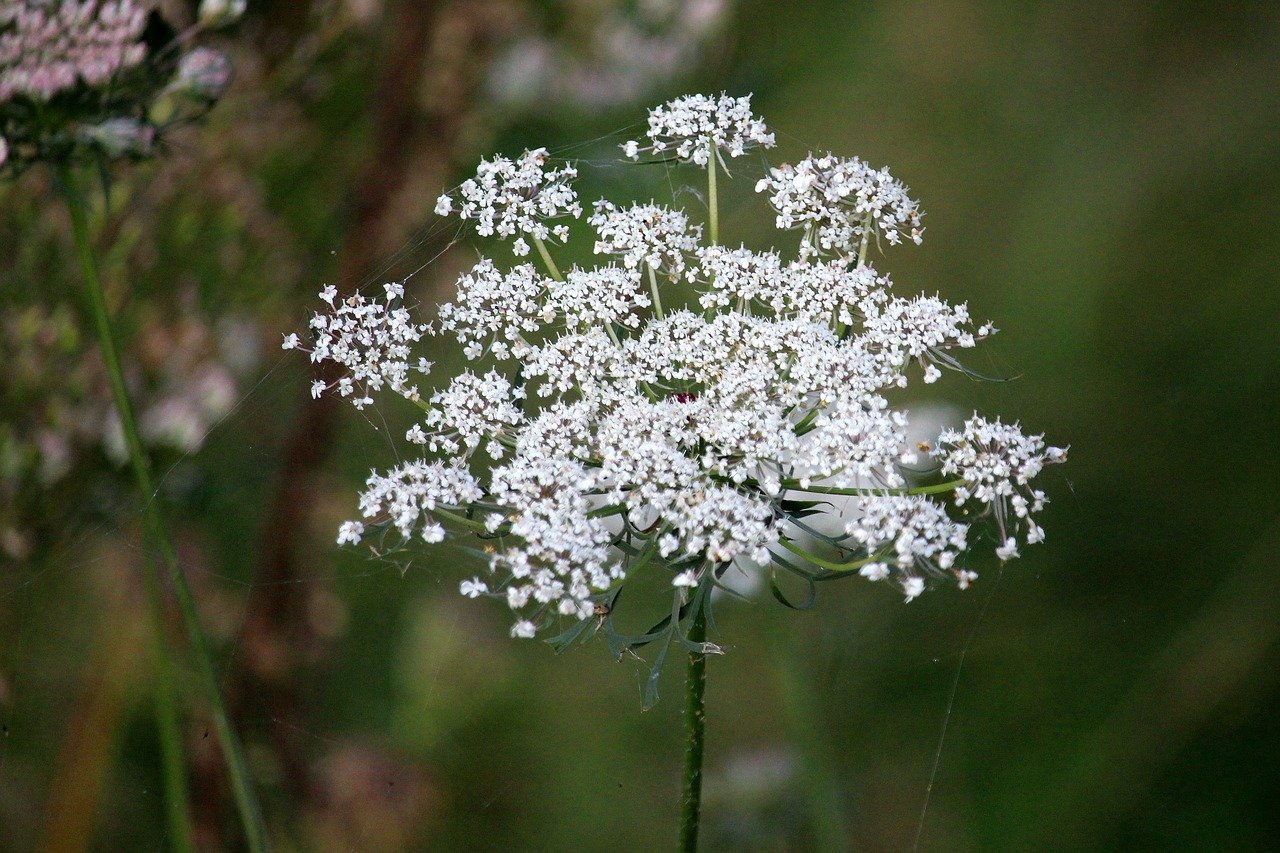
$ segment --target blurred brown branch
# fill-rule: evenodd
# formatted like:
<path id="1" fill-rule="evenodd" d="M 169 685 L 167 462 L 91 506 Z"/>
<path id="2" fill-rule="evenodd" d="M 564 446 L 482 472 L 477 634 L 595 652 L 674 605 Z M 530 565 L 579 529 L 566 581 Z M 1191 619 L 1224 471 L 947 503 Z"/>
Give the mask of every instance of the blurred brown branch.
<path id="1" fill-rule="evenodd" d="M 473 107 L 475 91 L 482 78 L 483 58 L 505 17 L 493 14 L 493 3 L 443 3 L 430 0 L 404 0 L 390 7 L 381 31 L 386 47 L 371 110 L 372 143 L 363 166 L 351 181 L 349 224 L 339 254 L 338 288 L 341 294 L 355 293 L 375 273 L 384 247 L 404 239 L 404 224 L 394 208 L 414 169 L 431 168 L 431 176 L 413 175 L 413 183 L 441 185 L 449 171 L 456 140 Z M 301 547 L 317 473 L 330 453 L 339 419 L 339 401 L 328 395 L 299 405 L 282 450 L 282 460 L 260 540 L 260 559 L 247 605 L 239 665 L 226 675 L 237 718 L 268 730 L 283 784 L 292 799 L 307 800 L 317 787 L 301 736 L 306 730 L 299 693 L 302 668 L 316 664 L 322 642 L 309 622 L 306 592 L 299 583 Z M 216 826 L 220 805 L 202 815 L 207 829 Z M 422 90 L 428 78 L 435 85 L 424 108 Z M 217 776 L 206 772 L 203 783 L 206 789 L 217 786 Z M 221 798 L 201 797 L 205 803 Z"/>

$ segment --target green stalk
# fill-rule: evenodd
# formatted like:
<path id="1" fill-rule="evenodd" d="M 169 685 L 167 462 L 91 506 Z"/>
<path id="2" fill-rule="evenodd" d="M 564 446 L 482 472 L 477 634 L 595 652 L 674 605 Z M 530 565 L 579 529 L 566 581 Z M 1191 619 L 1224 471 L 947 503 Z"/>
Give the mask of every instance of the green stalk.
<path id="1" fill-rule="evenodd" d="M 652 297 L 655 316 L 659 319 L 663 319 L 663 310 L 657 281 L 655 272 L 652 266 L 648 266 L 648 274 Z"/>
<path id="2" fill-rule="evenodd" d="M 861 239 L 857 262 L 858 267 L 864 266 L 868 252 L 871 233 L 871 214 L 867 212 L 864 216 L 862 223 L 864 233 Z"/>
<path id="3" fill-rule="evenodd" d="M 954 480 L 932 485 L 907 488 L 842 488 L 814 485 L 804 487 L 794 480 L 783 480 L 780 485 L 783 489 L 816 494 L 860 496 L 883 494 L 904 495 L 926 495 L 950 492 L 964 484 L 964 480 Z"/>
<path id="4" fill-rule="evenodd" d="M 848 572 L 858 569 L 867 564 L 878 560 L 881 555 L 873 555 L 862 559 L 845 562 L 840 562 L 824 559 L 810 553 L 784 538 L 779 538 L 778 544 L 794 554 L 819 567 L 838 572 Z"/>
<path id="5" fill-rule="evenodd" d="M 175 667 L 165 635 L 164 605 L 159 567 L 149 560 L 142 576 L 153 625 L 152 635 L 154 646 L 155 684 L 153 698 L 160 744 L 165 813 L 169 831 L 169 842 L 174 849 L 186 853 L 196 850 L 191 825 L 189 800 L 181 733 L 177 712 L 177 692 L 174 674 Z"/>
<path id="6" fill-rule="evenodd" d="M 563 281 L 564 277 L 553 260 L 543 241 L 535 235 L 532 239 L 550 275 L 557 281 Z"/>
<path id="7" fill-rule="evenodd" d="M 448 519 L 478 533 L 492 533 L 484 522 L 470 518 L 462 514 L 451 511 L 437 506 L 432 512 L 436 515 Z"/>
<path id="8" fill-rule="evenodd" d="M 719 245 L 719 228 L 717 182 L 717 171 L 716 166 L 717 152 L 714 143 L 712 143 L 708 165 L 708 194 L 709 216 L 709 237 L 712 245 Z"/>
<path id="9" fill-rule="evenodd" d="M 223 753 L 249 851 L 263 851 L 269 848 L 265 827 L 240 743 L 232 725 L 191 591 L 177 557 L 155 490 L 124 380 L 118 346 L 89 237 L 84 204 L 75 187 L 71 169 L 64 163 L 58 167 L 57 175 L 70 215 L 74 240 L 88 297 L 129 456 L 134 478 L 143 500 L 147 527 L 164 560 L 195 660 L 196 667 Z M 159 600 L 158 578 L 153 578 L 157 594 L 155 598 Z M 178 784 L 166 779 L 166 790 Z M 162 737 L 167 737 L 166 726 L 162 724 Z"/>
<path id="10" fill-rule="evenodd" d="M 705 716 L 706 654 L 690 651 L 685 686 L 685 715 L 686 741 L 680 817 L 680 850 L 684 853 L 696 853 L 701 807 L 701 791 L 705 737 Z M 703 643 L 706 639 L 705 601 L 703 606 L 698 607 L 691 623 L 688 638 L 693 643 Z"/>

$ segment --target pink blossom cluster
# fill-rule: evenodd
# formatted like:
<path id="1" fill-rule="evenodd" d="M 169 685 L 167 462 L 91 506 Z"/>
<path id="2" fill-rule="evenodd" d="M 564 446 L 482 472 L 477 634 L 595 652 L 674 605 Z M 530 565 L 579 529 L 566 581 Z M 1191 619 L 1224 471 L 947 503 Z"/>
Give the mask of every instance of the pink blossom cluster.
<path id="1" fill-rule="evenodd" d="M 119 72 L 137 65 L 144 59 L 146 47 L 140 40 L 146 21 L 147 10 L 134 0 L 76 0 L 53 4 L 35 4 L 21 2 L 5 2 L 0 9 L 0 103 L 22 95 L 45 101 L 81 82 L 92 87 L 101 86 Z"/>

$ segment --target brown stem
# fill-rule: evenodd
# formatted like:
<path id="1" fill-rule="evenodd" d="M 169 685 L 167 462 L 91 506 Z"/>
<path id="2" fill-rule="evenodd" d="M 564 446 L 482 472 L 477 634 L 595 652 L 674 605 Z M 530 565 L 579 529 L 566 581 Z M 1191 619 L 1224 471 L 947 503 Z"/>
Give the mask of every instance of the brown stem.
<path id="1" fill-rule="evenodd" d="M 333 396 L 301 404 L 286 438 L 275 490 L 266 510 L 259 550 L 261 556 L 247 606 L 240 663 L 228 676 L 236 716 L 252 715 L 267 727 L 286 787 L 294 800 L 308 797 L 313 789 L 305 743 L 298 740 L 306 728 L 297 691 L 298 650 L 316 647 L 306 614 L 299 559 L 299 539 L 308 528 L 307 518 L 317 472 L 328 458 L 339 420 L 340 404 Z M 425 114 L 418 102 L 434 36 L 447 25 L 451 34 L 458 31 L 456 16 L 465 13 L 465 4 L 445 4 L 431 0 L 403 0 L 393 6 L 386 24 L 386 61 L 373 97 L 373 145 L 364 166 L 352 181 L 350 224 L 341 247 L 337 286 L 341 294 L 355 293 L 376 270 L 383 246 L 395 240 L 394 205 L 413 165 L 425 161 L 444 171 L 484 67 L 473 60 L 488 39 L 483 18 L 472 26 L 473 50 L 449 51 L 443 62 L 460 61 L 461 90 L 451 98 L 441 99 Z M 321 372 L 321 377 L 331 382 L 338 377 Z M 447 21 L 440 8 L 447 7 Z"/>

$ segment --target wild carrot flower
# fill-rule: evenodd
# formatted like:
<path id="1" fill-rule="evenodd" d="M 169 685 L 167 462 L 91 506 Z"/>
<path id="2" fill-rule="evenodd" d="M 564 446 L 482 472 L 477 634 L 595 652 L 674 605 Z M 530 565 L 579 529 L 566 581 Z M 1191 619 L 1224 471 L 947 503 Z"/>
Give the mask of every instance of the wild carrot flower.
<path id="1" fill-rule="evenodd" d="M 917 202 L 909 197 L 907 187 L 892 177 L 887 169 L 875 170 L 857 157 L 845 159 L 828 154 L 820 157 L 810 155 L 795 166 L 785 165 L 774 169 L 757 183 L 756 191 L 769 193 L 779 229 L 804 229 L 800 251 L 801 257 L 844 252 L 856 246 L 862 247 L 872 235 L 881 235 L 891 244 L 900 244 L 904 232 L 916 245 L 922 242 L 921 214 Z"/>
<path id="2" fill-rule="evenodd" d="M 517 255 L 528 255 L 529 247 L 524 234 L 536 240 L 547 240 L 551 235 L 562 242 L 568 238 L 568 227 L 562 223 L 550 226 L 546 223 L 563 216 L 580 217 L 583 210 L 569 184 L 577 175 L 576 168 L 568 164 L 559 168 L 548 168 L 549 156 L 545 148 L 525 152 L 514 161 L 500 156 L 482 161 L 475 177 L 464 182 L 458 190 L 460 201 L 458 215 L 465 219 L 474 219 L 476 231 L 481 236 L 515 237 L 513 248 Z M 453 210 L 454 199 L 447 193 L 437 200 L 436 213 L 448 216 Z"/>
<path id="3" fill-rule="evenodd" d="M 339 542 L 370 541 L 383 550 L 419 537 L 433 543 L 456 531 L 483 541 L 488 571 L 461 581 L 462 595 L 502 599 L 515 614 L 512 636 L 531 637 L 558 624 L 574 636 L 602 631 L 617 650 L 685 632 L 689 609 L 709 607 L 708 591 L 732 564 L 797 575 L 807 582 L 844 575 L 892 580 L 911 600 L 934 578 L 951 577 L 964 589 L 977 575 L 963 564 L 970 526 L 949 516 L 947 496 L 988 507 L 1001 537 L 1000 557 L 1013 557 L 1015 532 L 1034 542 L 1044 535 L 1032 518 L 1046 500 L 1028 482 L 1065 453 L 998 421 L 970 420 L 961 431 L 945 430 L 930 450 L 949 482 L 916 488 L 923 457 L 906 440 L 908 416 L 893 400 L 912 381 L 936 382 L 946 370 L 963 370 L 957 356 L 995 332 L 989 323 L 975 328 L 966 306 L 934 296 L 905 294 L 866 257 L 875 240 L 919 242 L 920 208 L 896 179 L 857 160 L 823 156 L 773 170 L 759 187 L 770 192 L 779 228 L 805 231 L 799 255 L 709 243 L 686 211 L 651 203 L 597 201 L 589 218 L 591 248 L 610 262 L 561 274 L 543 241 L 573 238 L 565 219 L 581 214 L 573 167 L 538 149 L 513 160 L 499 156 L 482 162 L 476 176 L 439 198 L 437 213 L 460 216 L 480 236 L 514 240 L 517 254 L 527 254 L 533 239 L 543 263 L 503 267 L 485 258 L 458 278 L 456 299 L 442 306 L 434 326 L 412 320 L 396 284 L 382 300 L 321 294 L 331 308 L 314 318 L 312 360 L 334 362 L 346 372 L 335 390 L 364 407 L 383 386 L 419 405 L 424 414 L 406 438 L 428 454 L 370 479 L 360 501 L 361 518 L 340 528 Z M 711 157 L 738 157 L 753 145 L 772 146 L 775 138 L 745 98 L 692 96 L 674 100 L 650 112 L 648 144 L 626 143 L 623 151 L 634 160 L 643 151 L 715 169 Z M 641 637 L 618 635 L 610 617 L 624 583 L 653 571 L 671 585 L 672 616 Z M 414 351 L 427 335 L 452 335 L 470 360 L 493 357 L 486 373 L 468 371 L 424 395 L 407 379 L 430 368 Z M 831 536 L 805 521 L 831 493 L 850 498 L 849 512 Z"/>
<path id="4" fill-rule="evenodd" d="M 946 430 L 940 436 L 934 453 L 941 461 L 943 474 L 960 476 L 962 483 L 954 492 L 957 506 L 972 502 L 987 505 L 997 524 L 1001 541 L 997 553 L 1003 561 L 1018 556 L 1016 532 L 1023 531 L 1025 543 L 1033 544 L 1044 540 L 1044 531 L 1032 518 L 1048 503 L 1044 492 L 1031 488 L 1030 481 L 1041 472 L 1044 465 L 1065 462 L 1067 449 L 1046 446 L 1042 436 L 1025 436 L 1018 424 L 1005 424 L 998 419 L 989 421 L 974 414 L 960 430 Z"/>
<path id="5" fill-rule="evenodd" d="M 736 98 L 723 94 L 719 97 L 700 95 L 683 96 L 650 111 L 647 135 L 650 143 L 643 146 L 634 141 L 625 142 L 622 147 L 627 157 L 635 161 L 641 152 L 663 155 L 669 153 L 678 160 L 706 167 L 714 151 L 719 156 L 740 157 L 751 147 L 758 145 L 767 148 L 774 147 L 775 137 L 762 120 L 751 112 L 751 95 Z"/>

